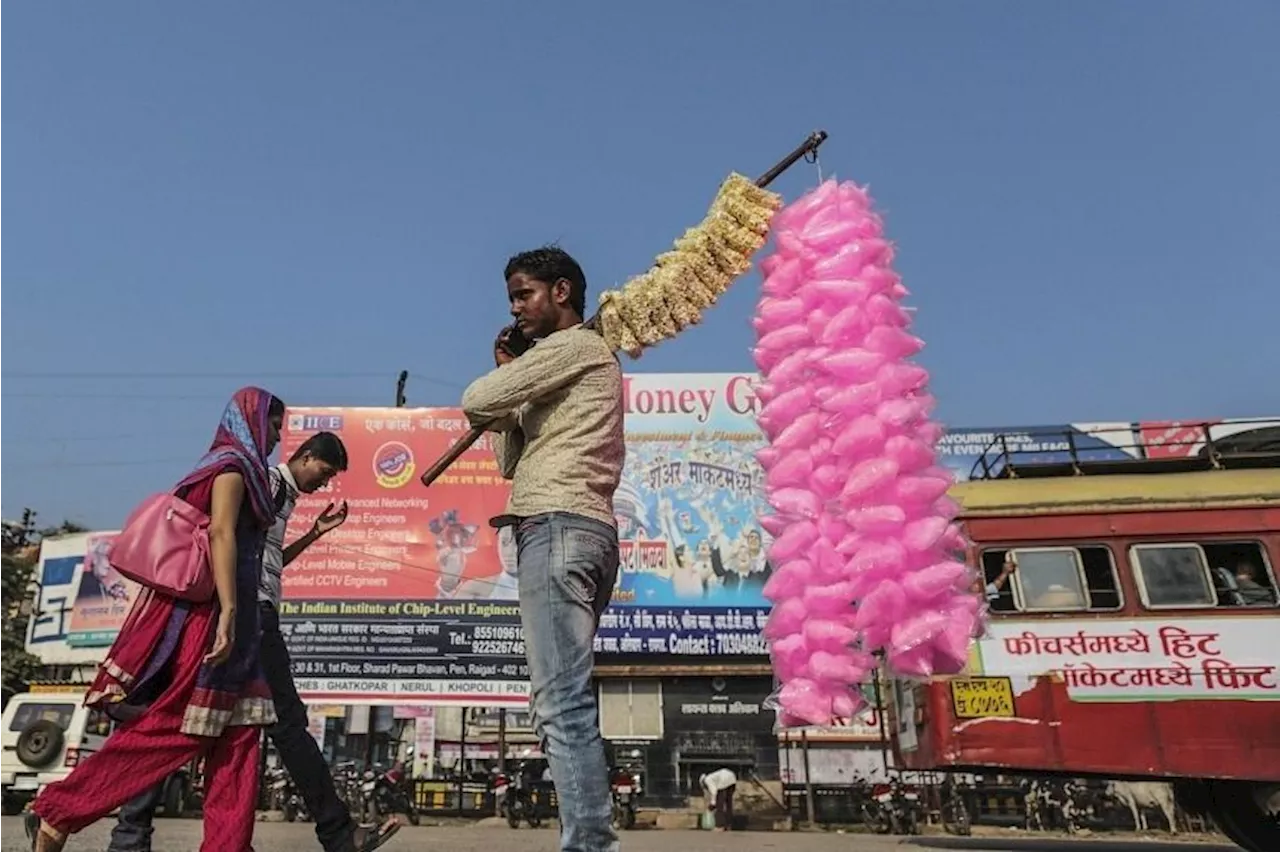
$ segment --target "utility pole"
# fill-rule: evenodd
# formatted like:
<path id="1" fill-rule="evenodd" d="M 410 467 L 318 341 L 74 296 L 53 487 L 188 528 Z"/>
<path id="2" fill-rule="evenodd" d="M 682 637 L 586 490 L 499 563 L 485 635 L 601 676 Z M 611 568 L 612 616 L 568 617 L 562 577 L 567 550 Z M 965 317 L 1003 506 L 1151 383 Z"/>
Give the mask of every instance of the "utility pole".
<path id="1" fill-rule="evenodd" d="M 407 370 L 402 370 L 399 374 L 396 388 L 395 407 L 405 407 L 406 403 L 405 390 L 406 385 L 409 374 Z"/>

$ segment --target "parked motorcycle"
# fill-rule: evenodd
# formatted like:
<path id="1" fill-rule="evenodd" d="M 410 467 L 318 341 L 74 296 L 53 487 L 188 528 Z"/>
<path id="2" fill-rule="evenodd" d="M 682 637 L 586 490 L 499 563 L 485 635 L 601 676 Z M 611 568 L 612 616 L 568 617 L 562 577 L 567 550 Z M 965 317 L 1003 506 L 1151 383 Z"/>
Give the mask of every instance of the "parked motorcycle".
<path id="1" fill-rule="evenodd" d="M 194 785 L 190 765 L 180 768 L 165 780 L 159 813 L 164 817 L 175 818 L 183 816 L 188 809 L 191 798 L 191 791 Z"/>
<path id="2" fill-rule="evenodd" d="M 369 809 L 375 822 L 383 817 L 395 814 L 405 814 L 412 825 L 420 825 L 420 816 L 415 805 L 412 779 L 407 776 L 403 762 L 396 762 L 389 770 L 374 775 L 371 790 L 367 779 L 364 785 L 370 802 Z"/>
<path id="3" fill-rule="evenodd" d="M 945 797 L 942 807 L 942 818 L 944 829 L 949 833 L 961 836 L 968 836 L 972 835 L 971 821 L 967 803 L 964 796 L 958 790 L 953 788 Z"/>
<path id="4" fill-rule="evenodd" d="M 614 827 L 629 830 L 635 827 L 637 815 L 637 801 L 642 792 L 640 775 L 627 768 L 618 767 L 610 772 L 610 784 L 612 796 L 612 820 Z"/>
<path id="5" fill-rule="evenodd" d="M 286 822 L 307 821 L 311 819 L 304 800 L 290 776 L 282 766 L 268 770 L 264 782 L 268 790 L 271 804 L 281 811 Z"/>
<path id="6" fill-rule="evenodd" d="M 339 798 L 346 807 L 349 812 L 362 821 L 365 821 L 367 806 L 363 790 L 365 781 L 362 773 L 356 769 L 354 761 L 344 761 L 334 765 L 331 773 L 334 785 Z"/>
<path id="7" fill-rule="evenodd" d="M 871 797 L 862 806 L 864 824 L 877 833 L 915 835 L 920 833 L 923 811 L 918 792 L 914 787 L 907 787 L 896 779 L 887 784 L 877 784 L 873 788 Z"/>
<path id="8" fill-rule="evenodd" d="M 518 829 L 522 821 L 527 823 L 532 828 L 539 828 L 542 823 L 541 809 L 531 787 L 532 783 L 528 766 L 523 764 L 511 775 L 499 773 L 494 776 L 493 787 L 495 795 L 500 801 L 499 812 L 512 829 Z"/>

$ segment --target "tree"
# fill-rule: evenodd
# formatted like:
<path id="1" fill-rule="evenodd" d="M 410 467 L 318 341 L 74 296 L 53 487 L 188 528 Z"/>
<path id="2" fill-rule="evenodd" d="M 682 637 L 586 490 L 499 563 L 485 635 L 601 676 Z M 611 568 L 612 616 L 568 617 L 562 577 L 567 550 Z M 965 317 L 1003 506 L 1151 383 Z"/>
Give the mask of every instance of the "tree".
<path id="1" fill-rule="evenodd" d="M 75 522 L 63 519 L 65 520 L 57 526 L 44 528 L 39 531 L 39 535 L 41 538 L 89 532 L 88 528 Z"/>
<path id="2" fill-rule="evenodd" d="M 3 532 L 3 563 L 0 571 L 3 587 L 2 611 L 4 620 L 0 628 L 0 651 L 2 655 L 3 699 L 6 703 L 11 695 L 25 690 L 31 677 L 40 668 L 40 660 L 26 651 L 26 638 L 32 605 L 33 575 L 38 563 L 39 553 L 38 540 L 44 537 L 63 535 L 88 531 L 85 527 L 67 520 L 57 526 L 35 531 L 35 511 L 24 510 L 21 522 L 5 522 Z"/>
<path id="3" fill-rule="evenodd" d="M 30 547 L 19 551 L 3 554 L 0 576 L 3 582 L 3 605 L 4 620 L 0 634 L 0 653 L 2 657 L 3 683 L 3 698 L 6 702 L 10 695 L 26 690 L 28 680 L 41 663 L 38 659 L 26 651 L 25 643 L 30 614 L 29 601 L 32 575 L 36 565 L 35 551 Z"/>

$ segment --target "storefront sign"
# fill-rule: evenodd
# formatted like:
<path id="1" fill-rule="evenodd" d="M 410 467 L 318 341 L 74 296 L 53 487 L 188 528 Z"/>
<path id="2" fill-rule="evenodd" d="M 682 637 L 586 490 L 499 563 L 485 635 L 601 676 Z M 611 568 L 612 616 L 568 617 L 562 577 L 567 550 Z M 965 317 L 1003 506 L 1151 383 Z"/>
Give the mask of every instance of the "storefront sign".
<path id="1" fill-rule="evenodd" d="M 774 687 L 771 677 L 715 677 L 681 677 L 664 679 L 662 686 L 665 730 L 672 731 L 708 730 L 758 731 L 773 731 L 775 712 L 767 706 L 768 698 Z"/>

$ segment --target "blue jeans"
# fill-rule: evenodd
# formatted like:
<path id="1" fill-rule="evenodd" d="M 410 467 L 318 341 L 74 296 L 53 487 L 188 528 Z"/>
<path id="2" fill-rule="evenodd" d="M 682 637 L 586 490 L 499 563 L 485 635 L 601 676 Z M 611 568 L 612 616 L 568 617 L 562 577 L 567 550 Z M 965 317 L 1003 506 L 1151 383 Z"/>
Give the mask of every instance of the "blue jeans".
<path id="1" fill-rule="evenodd" d="M 600 617 L 611 598 L 620 564 L 617 531 L 607 524 L 573 514 L 556 512 L 524 518 L 517 527 L 519 601 L 531 682 L 531 708 L 534 725 L 551 768 L 559 803 L 562 852 L 616 852 L 620 844 L 611 823 L 612 803 L 604 745 L 600 732 L 596 697 L 592 683 L 594 638 Z"/>
<path id="2" fill-rule="evenodd" d="M 153 823 L 153 814 L 160 804 L 164 788 L 164 782 L 132 799 L 121 807 L 116 825 L 113 830 L 107 852 L 137 852 L 151 849 L 151 839 L 154 832 Z"/>

